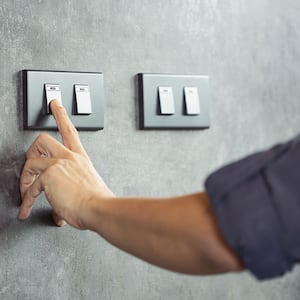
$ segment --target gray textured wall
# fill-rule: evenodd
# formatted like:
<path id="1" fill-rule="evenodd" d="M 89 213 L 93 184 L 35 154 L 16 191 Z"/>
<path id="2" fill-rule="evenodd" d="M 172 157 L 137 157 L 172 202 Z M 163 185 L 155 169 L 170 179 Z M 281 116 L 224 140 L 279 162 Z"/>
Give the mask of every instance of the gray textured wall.
<path id="1" fill-rule="evenodd" d="M 113 190 L 120 195 L 175 195 L 202 190 L 204 178 L 218 166 L 249 153 L 287 139 L 300 132 L 300 84 L 300 30 L 300 2 L 296 0 L 234 0 L 230 1 L 206 0 L 126 0 L 89 0 L 48 1 L 38 0 L 0 0 L 0 28 L 1 36 L 0 61 L 0 299 L 217 299 L 299 299 L 300 287 L 300 268 L 295 268 L 293 272 L 281 279 L 259 283 L 249 274 L 208 277 L 193 277 L 176 274 L 153 267 L 114 248 L 91 232 L 79 232 L 67 226 L 61 230 L 53 226 L 49 214 L 49 205 L 41 196 L 29 221 L 21 223 L 16 219 L 19 200 L 18 179 L 25 151 L 38 133 L 22 131 L 22 102 L 18 72 L 24 68 L 60 70 L 101 71 L 105 73 L 106 117 L 104 131 L 79 133 L 96 167 Z M 138 131 L 136 121 L 136 96 L 134 75 L 140 72 L 207 74 L 211 76 L 212 97 L 211 128 L 205 131 Z"/>

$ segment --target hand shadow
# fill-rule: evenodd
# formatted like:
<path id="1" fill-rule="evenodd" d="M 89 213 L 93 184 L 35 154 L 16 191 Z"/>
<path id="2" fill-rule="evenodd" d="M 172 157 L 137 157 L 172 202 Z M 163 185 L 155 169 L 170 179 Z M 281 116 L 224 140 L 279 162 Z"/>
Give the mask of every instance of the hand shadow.
<path id="1" fill-rule="evenodd" d="M 0 159 L 0 233 L 7 227 L 13 225 L 17 226 L 20 222 L 17 218 L 19 207 L 21 203 L 21 199 L 20 195 L 19 186 L 20 175 L 25 162 L 25 153 L 8 156 L 13 151 L 9 150 L 3 152 L 5 153 Z M 49 226 L 55 226 L 52 220 L 51 215 L 51 208 L 40 207 L 40 205 L 37 205 L 37 209 L 34 209 L 31 217 L 28 222 L 32 226 L 40 225 Z"/>

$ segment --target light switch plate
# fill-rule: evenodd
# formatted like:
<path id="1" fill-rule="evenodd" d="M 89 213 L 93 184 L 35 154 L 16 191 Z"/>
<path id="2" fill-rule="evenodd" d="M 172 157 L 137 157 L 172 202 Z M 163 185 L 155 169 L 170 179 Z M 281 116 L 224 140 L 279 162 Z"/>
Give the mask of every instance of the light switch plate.
<path id="1" fill-rule="evenodd" d="M 104 100 L 103 77 L 103 73 L 91 72 L 78 72 L 56 71 L 23 70 L 24 108 L 24 129 L 28 130 L 58 130 L 53 115 L 47 113 L 46 111 L 47 105 L 45 89 L 45 84 L 50 83 L 55 83 L 60 86 L 61 94 L 61 100 L 69 116 L 75 127 L 79 130 L 99 130 L 104 128 Z M 78 84 L 89 86 L 92 114 L 76 115 L 75 91 L 74 86 Z"/>
<path id="2" fill-rule="evenodd" d="M 202 75 L 188 75 L 166 74 L 158 74 L 143 73 L 138 74 L 139 96 L 139 127 L 142 129 L 202 129 L 209 128 L 210 124 L 209 107 L 210 98 L 209 83 L 209 77 Z M 173 91 L 175 109 L 175 113 L 171 115 L 160 115 L 159 108 L 158 87 L 163 86 L 171 87 Z M 184 91 L 184 87 L 192 87 L 197 88 L 198 91 L 199 103 L 201 110 L 199 114 L 188 115 L 186 109 Z"/>

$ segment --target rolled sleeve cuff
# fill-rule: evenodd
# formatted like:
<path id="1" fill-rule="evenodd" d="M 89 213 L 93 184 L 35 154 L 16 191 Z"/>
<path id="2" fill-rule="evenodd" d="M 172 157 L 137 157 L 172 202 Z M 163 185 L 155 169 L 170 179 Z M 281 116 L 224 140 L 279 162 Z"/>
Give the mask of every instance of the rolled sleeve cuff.
<path id="1" fill-rule="evenodd" d="M 218 223 L 225 239 L 233 250 L 238 254 L 248 269 L 259 279 L 265 279 L 279 276 L 292 269 L 295 262 L 294 259 L 287 250 L 287 246 L 284 240 L 284 233 L 282 226 L 278 218 L 278 212 L 273 199 L 273 190 L 268 180 L 268 168 L 281 157 L 286 155 L 290 148 L 291 142 L 279 145 L 267 151 L 258 153 L 224 167 L 210 175 L 205 182 L 206 191 L 209 197 L 217 218 Z"/>

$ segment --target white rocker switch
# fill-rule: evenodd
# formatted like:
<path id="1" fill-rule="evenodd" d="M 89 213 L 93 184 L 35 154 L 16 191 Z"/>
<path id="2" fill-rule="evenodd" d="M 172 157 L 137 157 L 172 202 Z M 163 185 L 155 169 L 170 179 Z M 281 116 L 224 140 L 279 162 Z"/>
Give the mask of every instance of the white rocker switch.
<path id="1" fill-rule="evenodd" d="M 160 112 L 161 115 L 170 115 L 175 114 L 175 109 L 173 92 L 172 87 L 159 87 L 158 90 L 159 94 Z"/>
<path id="2" fill-rule="evenodd" d="M 75 85 L 76 105 L 76 110 L 75 114 L 80 115 L 88 115 L 92 113 L 91 99 L 90 94 L 89 86 L 85 84 L 77 84 Z"/>
<path id="3" fill-rule="evenodd" d="M 61 89 L 59 84 L 53 84 L 47 83 L 43 86 L 45 86 L 46 100 L 46 112 L 47 114 L 51 114 L 50 106 L 50 102 L 53 100 L 55 100 L 59 101 L 62 105 Z"/>
<path id="4" fill-rule="evenodd" d="M 196 87 L 184 87 L 185 102 L 186 108 L 186 114 L 189 115 L 199 115 L 200 113 L 200 105 L 198 92 L 198 88 Z"/>

